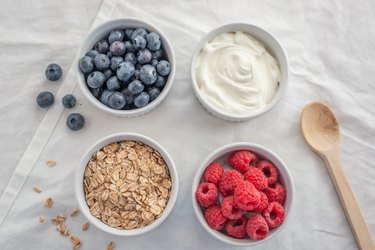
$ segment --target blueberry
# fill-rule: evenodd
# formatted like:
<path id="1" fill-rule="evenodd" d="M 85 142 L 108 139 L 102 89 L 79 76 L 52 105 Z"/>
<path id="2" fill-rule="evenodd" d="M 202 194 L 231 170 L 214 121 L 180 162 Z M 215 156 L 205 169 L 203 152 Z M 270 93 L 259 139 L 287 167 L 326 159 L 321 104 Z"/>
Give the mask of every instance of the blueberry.
<path id="1" fill-rule="evenodd" d="M 137 62 L 137 60 L 134 53 L 133 52 L 130 52 L 126 53 L 126 54 L 124 58 L 124 62 L 125 61 L 132 63 L 134 66 Z"/>
<path id="2" fill-rule="evenodd" d="M 126 49 L 124 43 L 121 41 L 117 41 L 113 42 L 110 46 L 110 50 L 114 56 L 119 56 L 124 54 Z"/>
<path id="3" fill-rule="evenodd" d="M 152 53 L 152 59 L 160 60 L 163 56 L 163 51 L 160 49 Z"/>
<path id="4" fill-rule="evenodd" d="M 150 98 L 150 102 L 157 98 L 158 97 L 160 93 L 160 89 L 156 87 L 150 87 L 147 92 L 148 92 Z"/>
<path id="5" fill-rule="evenodd" d="M 101 40 L 95 45 L 95 49 L 100 53 L 107 53 L 109 50 L 109 44 L 107 40 Z"/>
<path id="6" fill-rule="evenodd" d="M 67 118 L 67 119 L 66 123 L 68 128 L 74 131 L 75 131 L 79 130 L 83 128 L 85 124 L 85 120 L 83 116 L 81 114 L 75 113 L 71 113 Z"/>
<path id="7" fill-rule="evenodd" d="M 100 53 L 96 50 L 91 50 L 89 51 L 84 55 L 87 56 L 88 56 L 92 58 L 96 58 L 94 57 Z"/>
<path id="8" fill-rule="evenodd" d="M 130 40 L 131 40 L 132 33 L 134 32 L 134 29 L 130 28 L 128 28 L 124 30 L 125 35 L 125 39 Z"/>
<path id="9" fill-rule="evenodd" d="M 127 52 L 135 52 L 136 50 L 136 49 L 131 41 L 125 41 L 124 44 L 125 48 Z"/>
<path id="10" fill-rule="evenodd" d="M 106 54 L 109 59 L 111 59 L 113 57 L 113 53 L 110 51 L 109 50 Z"/>
<path id="11" fill-rule="evenodd" d="M 148 33 L 146 29 L 144 28 L 138 28 L 135 30 L 134 31 L 131 36 L 131 40 L 132 40 L 137 36 L 142 36 L 145 40 Z"/>
<path id="12" fill-rule="evenodd" d="M 155 87 L 162 88 L 165 86 L 166 82 L 166 78 L 162 76 L 158 75 L 157 78 L 156 82 L 154 84 Z"/>
<path id="13" fill-rule="evenodd" d="M 144 90 L 144 86 L 140 80 L 135 80 L 130 83 L 129 84 L 127 88 L 129 89 L 129 91 L 135 95 L 139 94 Z"/>
<path id="14" fill-rule="evenodd" d="M 99 98 L 102 92 L 102 88 L 100 87 L 98 88 L 90 88 L 90 91 L 95 98 Z"/>
<path id="15" fill-rule="evenodd" d="M 101 93 L 100 100 L 103 104 L 108 105 L 108 103 L 109 97 L 115 92 L 106 89 Z"/>
<path id="16" fill-rule="evenodd" d="M 108 106 L 114 109 L 118 109 L 118 110 L 123 108 L 124 107 L 126 103 L 125 96 L 119 92 L 114 92 L 113 94 L 109 96 L 108 102 Z"/>
<path id="17" fill-rule="evenodd" d="M 108 39 L 109 43 L 111 44 L 116 41 L 123 41 L 125 33 L 121 30 L 114 30 L 110 32 Z"/>
<path id="18" fill-rule="evenodd" d="M 124 82 L 128 81 L 133 75 L 135 70 L 134 65 L 128 62 L 122 62 L 117 69 L 116 74 L 118 79 Z"/>
<path id="19" fill-rule="evenodd" d="M 151 60 L 151 65 L 155 67 L 157 66 L 158 60 L 154 59 Z"/>
<path id="20" fill-rule="evenodd" d="M 105 81 L 108 80 L 112 75 L 113 77 L 113 73 L 111 69 L 108 69 L 103 72 L 103 73 L 105 77 Z"/>
<path id="21" fill-rule="evenodd" d="M 125 61 L 124 60 L 123 58 L 119 56 L 116 56 L 111 58 L 110 67 L 112 70 L 116 70 L 121 62 Z"/>
<path id="22" fill-rule="evenodd" d="M 87 85 L 92 88 L 96 88 L 101 87 L 105 80 L 105 77 L 103 73 L 98 71 L 95 71 L 88 75 L 87 80 Z"/>
<path id="23" fill-rule="evenodd" d="M 161 42 L 160 37 L 157 33 L 153 32 L 151 32 L 146 36 L 147 44 L 147 48 L 152 51 L 156 51 L 160 49 L 161 45 Z"/>
<path id="24" fill-rule="evenodd" d="M 147 49 L 142 49 L 137 52 L 137 61 L 141 64 L 147 64 L 151 62 L 152 56 L 151 52 Z"/>
<path id="25" fill-rule="evenodd" d="M 106 85 L 108 90 L 112 91 L 117 90 L 119 89 L 121 84 L 117 77 L 115 76 L 113 76 L 107 80 Z"/>
<path id="26" fill-rule="evenodd" d="M 94 64 L 97 69 L 101 71 L 103 71 L 109 68 L 110 62 L 110 60 L 107 55 L 103 54 L 98 54 L 94 59 Z"/>
<path id="27" fill-rule="evenodd" d="M 136 69 L 134 73 L 133 77 L 136 77 L 134 78 L 138 80 L 139 78 L 140 70 Z"/>
<path id="28" fill-rule="evenodd" d="M 165 60 L 161 60 L 161 62 L 160 60 L 156 67 L 158 74 L 160 74 L 162 76 L 167 76 L 170 72 L 170 66 L 169 62 Z"/>
<path id="29" fill-rule="evenodd" d="M 141 50 L 139 49 L 144 49 L 146 46 L 146 39 L 141 36 L 137 36 L 133 39 L 132 40 L 133 44 L 136 49 Z"/>
<path id="30" fill-rule="evenodd" d="M 147 64 L 143 66 L 142 67 L 140 70 L 140 76 L 139 74 L 140 79 L 145 85 L 149 85 L 153 84 L 156 80 L 157 79 L 157 75 L 155 67 L 152 66 L 148 64 Z"/>
<path id="31" fill-rule="evenodd" d="M 48 80 L 52 81 L 56 81 L 59 80 L 62 75 L 62 70 L 60 66 L 56 64 L 52 63 L 53 64 L 48 65 L 47 70 L 46 68 L 45 74 Z"/>
<path id="32" fill-rule="evenodd" d="M 126 102 L 126 104 L 132 104 L 134 100 L 134 94 L 127 88 L 124 89 L 120 92 L 124 95 Z"/>
<path id="33" fill-rule="evenodd" d="M 149 102 L 150 97 L 148 93 L 144 92 L 141 93 L 134 98 L 134 105 L 139 108 L 146 106 Z"/>
<path id="34" fill-rule="evenodd" d="M 92 58 L 88 56 L 86 56 L 82 57 L 79 61 L 79 66 L 82 72 L 85 73 L 89 73 L 94 69 L 94 65 L 93 58 Z"/>
<path id="35" fill-rule="evenodd" d="M 72 95 L 70 94 L 66 94 L 62 99 L 62 103 L 64 107 L 70 109 L 68 108 L 73 108 L 76 104 L 76 98 Z"/>
<path id="36" fill-rule="evenodd" d="M 52 106 L 54 102 L 54 96 L 51 92 L 47 91 L 42 91 L 44 92 L 39 93 L 36 99 L 37 104 L 42 108 L 46 108 Z"/>

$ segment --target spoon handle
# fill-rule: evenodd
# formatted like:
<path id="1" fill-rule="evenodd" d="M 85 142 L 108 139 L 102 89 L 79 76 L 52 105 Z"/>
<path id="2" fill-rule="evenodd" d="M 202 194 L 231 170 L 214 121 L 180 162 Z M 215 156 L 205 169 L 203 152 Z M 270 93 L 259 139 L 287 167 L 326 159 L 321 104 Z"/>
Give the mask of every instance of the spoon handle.
<path id="1" fill-rule="evenodd" d="M 346 216 L 350 224 L 353 233 L 356 239 L 358 245 L 360 249 L 365 250 L 375 250 L 375 246 L 368 228 L 366 223 L 362 215 L 357 201 L 349 183 L 344 173 L 340 163 L 338 150 L 331 150 L 333 151 L 326 152 L 323 158 L 324 158 L 327 168 L 334 185 L 337 192 Z"/>

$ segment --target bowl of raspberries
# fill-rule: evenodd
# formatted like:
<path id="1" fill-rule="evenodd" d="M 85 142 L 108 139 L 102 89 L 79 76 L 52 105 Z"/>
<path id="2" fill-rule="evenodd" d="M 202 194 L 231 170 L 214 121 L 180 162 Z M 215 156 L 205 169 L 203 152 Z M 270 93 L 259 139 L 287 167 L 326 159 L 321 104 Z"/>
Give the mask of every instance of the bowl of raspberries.
<path id="1" fill-rule="evenodd" d="M 294 184 L 290 173 L 287 167 L 277 155 L 265 147 L 256 144 L 245 142 L 238 142 L 221 147 L 209 155 L 203 162 L 197 171 L 193 181 L 192 192 L 193 206 L 198 220 L 209 233 L 218 239 L 229 244 L 240 246 L 253 246 L 270 239 L 283 229 L 290 215 L 294 198 Z"/>
<path id="2" fill-rule="evenodd" d="M 117 116 L 128 117 L 133 117 L 145 114 L 155 108 L 166 96 L 171 88 L 175 72 L 175 59 L 173 50 L 166 36 L 158 29 L 145 21 L 131 18 L 121 18 L 108 21 L 93 29 L 88 35 L 79 50 L 75 66 L 78 78 L 78 83 L 85 97 L 95 106 L 101 110 Z"/>

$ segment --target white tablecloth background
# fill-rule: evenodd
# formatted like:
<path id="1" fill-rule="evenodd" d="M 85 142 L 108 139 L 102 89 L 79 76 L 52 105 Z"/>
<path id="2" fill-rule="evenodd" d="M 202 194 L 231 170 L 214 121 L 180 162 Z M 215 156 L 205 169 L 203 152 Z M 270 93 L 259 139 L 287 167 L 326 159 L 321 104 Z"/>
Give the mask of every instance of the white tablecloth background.
<path id="1" fill-rule="evenodd" d="M 296 197 L 294 212 L 285 230 L 270 241 L 252 249 L 358 249 L 323 163 L 305 144 L 299 129 L 299 115 L 304 105 L 313 100 L 324 101 L 332 107 L 340 122 L 342 135 L 341 156 L 343 166 L 372 234 L 375 239 L 375 172 L 374 168 L 375 132 L 373 123 L 375 115 L 375 67 L 375 2 L 370 0 L 350 1 L 215 1 L 119 1 L 115 0 L 69 1 L 3 1 L 0 10 L 0 87 L 0 223 L 0 249 L 68 249 L 72 246 L 68 239 L 59 235 L 50 221 L 53 215 L 62 212 L 66 214 L 78 206 L 73 194 L 73 174 L 81 155 L 93 143 L 104 136 L 117 132 L 137 132 L 151 137 L 165 147 L 175 161 L 180 179 L 180 193 L 174 210 L 165 222 L 155 230 L 142 236 L 122 238 L 106 234 L 92 226 L 87 232 L 81 232 L 81 226 L 86 220 L 82 215 L 66 220 L 71 232 L 82 239 L 82 249 L 104 249 L 109 240 L 115 240 L 118 249 L 236 249 L 218 241 L 204 231 L 193 213 L 191 199 L 191 184 L 196 168 L 207 155 L 218 147 L 231 142 L 246 141 L 262 144 L 277 153 L 287 164 L 295 181 Z M 77 48 L 92 24 L 116 17 L 135 17 L 147 20 L 162 30 L 169 38 L 175 51 L 177 63 L 176 79 L 171 91 L 163 103 L 153 111 L 141 117 L 126 119 L 111 116 L 98 111 L 84 99 L 76 84 L 74 72 L 69 71 Z M 267 114 L 247 122 L 234 123 L 221 120 L 210 115 L 199 104 L 192 91 L 189 73 L 191 54 L 199 39 L 209 30 L 228 22 L 250 22 L 265 28 L 278 38 L 289 56 L 290 68 L 290 81 L 286 95 L 278 106 Z M 64 122 L 70 112 L 81 112 L 86 118 L 86 128 L 77 132 L 68 131 Z M 49 90 L 56 94 L 56 104 L 48 110 L 37 108 L 34 97 L 42 90 Z M 64 79 L 51 84 L 44 77 L 45 66 L 52 62 L 60 63 L 64 71 Z M 79 99 L 79 105 L 72 110 L 63 110 L 60 100 L 63 95 L 72 92 Z M 43 208 L 43 201 L 49 195 L 56 201 L 52 209 Z M 52 168 L 45 167 L 46 160 L 55 160 L 58 164 Z M 44 190 L 40 195 L 32 191 L 33 185 L 38 185 Z M 39 225 L 38 216 L 46 216 L 46 222 Z"/>

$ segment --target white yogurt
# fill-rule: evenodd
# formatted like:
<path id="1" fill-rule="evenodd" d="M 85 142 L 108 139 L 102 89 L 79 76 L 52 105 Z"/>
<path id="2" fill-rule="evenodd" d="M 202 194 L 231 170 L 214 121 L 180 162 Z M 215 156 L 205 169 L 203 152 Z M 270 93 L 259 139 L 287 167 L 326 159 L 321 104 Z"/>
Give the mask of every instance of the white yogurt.
<path id="1" fill-rule="evenodd" d="M 219 35 L 204 45 L 199 55 L 197 69 L 197 82 L 199 88 L 213 105 L 229 113 L 238 114 L 250 113 L 259 110 L 271 101 L 277 91 L 280 80 L 280 69 L 275 58 L 268 53 L 263 44 L 245 32 L 239 32 L 224 33 Z"/>

